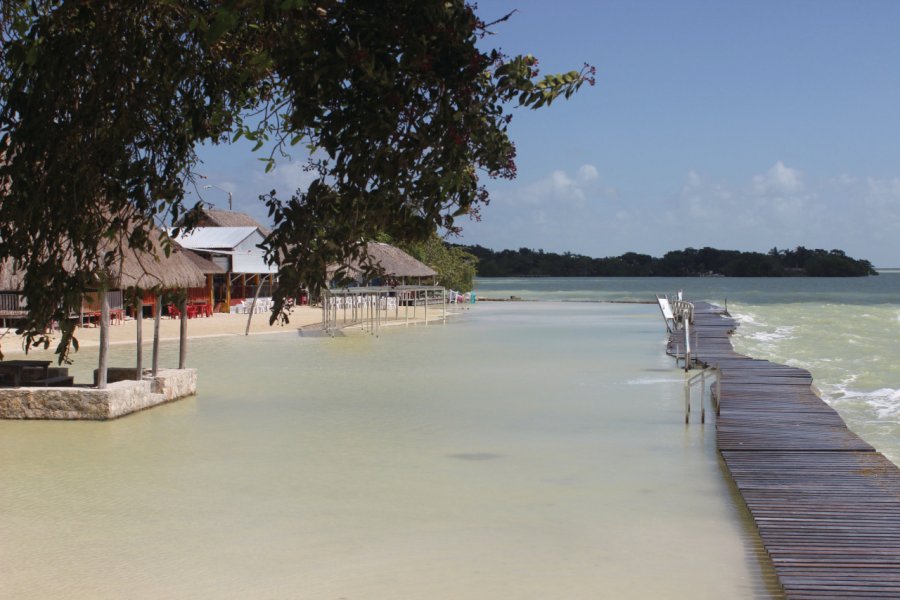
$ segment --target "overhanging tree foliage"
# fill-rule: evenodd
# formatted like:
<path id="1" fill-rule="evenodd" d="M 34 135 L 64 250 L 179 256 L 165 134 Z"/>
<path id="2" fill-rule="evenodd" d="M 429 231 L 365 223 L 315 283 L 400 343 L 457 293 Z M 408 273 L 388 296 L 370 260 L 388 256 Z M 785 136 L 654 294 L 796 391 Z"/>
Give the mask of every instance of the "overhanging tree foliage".
<path id="1" fill-rule="evenodd" d="M 267 241 L 271 259 L 279 262 L 279 285 L 272 319 L 286 318 L 285 301 L 301 286 L 323 286 L 326 265 L 360 256 L 363 241 L 383 231 L 399 241 L 425 240 L 438 226 L 453 229 L 457 220 L 488 200 L 480 177 L 514 177 L 515 148 L 507 135 L 511 105 L 538 109 L 592 81 L 593 68 L 540 78 L 533 56 L 510 57 L 478 46 L 488 27 L 463 0 L 134 0 L 7 0 L 2 3 L 0 87 L 0 258 L 28 271 L 24 290 L 30 310 L 24 327 L 29 343 L 49 343 L 42 330 L 54 318 L 64 325 L 60 356 L 65 358 L 74 330 L 66 316 L 77 310 L 81 292 L 98 281 L 117 254 L 99 241 L 123 238 L 128 246 L 150 249 L 150 226 L 192 221 L 184 192 L 196 176 L 198 142 L 224 143 L 244 136 L 271 153 L 261 158 L 267 171 L 281 152 L 302 143 L 316 180 L 287 198 L 274 191 L 263 195 L 276 226 Z"/>

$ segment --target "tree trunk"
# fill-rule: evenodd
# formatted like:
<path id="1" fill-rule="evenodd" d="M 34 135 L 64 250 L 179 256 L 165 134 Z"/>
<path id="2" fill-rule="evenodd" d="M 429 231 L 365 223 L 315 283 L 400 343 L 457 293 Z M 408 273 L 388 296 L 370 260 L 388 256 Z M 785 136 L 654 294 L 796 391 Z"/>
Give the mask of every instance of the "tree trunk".
<path id="1" fill-rule="evenodd" d="M 251 323 L 252 318 L 255 311 L 256 304 L 260 293 L 261 285 L 257 285 L 256 290 L 249 312 L 245 332 L 245 336 L 248 336 L 249 334 Z"/>

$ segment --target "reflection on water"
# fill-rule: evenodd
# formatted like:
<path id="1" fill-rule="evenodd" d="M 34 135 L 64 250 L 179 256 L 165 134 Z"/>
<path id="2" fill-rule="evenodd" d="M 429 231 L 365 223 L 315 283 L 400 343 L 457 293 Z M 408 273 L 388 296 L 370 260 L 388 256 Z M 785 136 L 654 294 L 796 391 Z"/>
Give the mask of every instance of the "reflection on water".
<path id="1" fill-rule="evenodd" d="M 190 345 L 189 362 L 200 369 L 200 396 L 110 422 L 0 422 L 0 598 L 537 598 L 766 598 L 771 583 L 762 573 L 752 528 L 720 469 L 711 426 L 683 426 L 681 379 L 664 353 L 662 324 L 654 306 L 583 304 L 479 305 L 451 325 L 384 330 L 382 337 L 302 338 L 291 335 L 197 340 Z M 126 364 L 132 359 L 117 346 L 111 364 Z M 90 352 L 77 357 L 80 370 L 93 368 Z M 174 345 L 164 360 L 174 363 Z"/>

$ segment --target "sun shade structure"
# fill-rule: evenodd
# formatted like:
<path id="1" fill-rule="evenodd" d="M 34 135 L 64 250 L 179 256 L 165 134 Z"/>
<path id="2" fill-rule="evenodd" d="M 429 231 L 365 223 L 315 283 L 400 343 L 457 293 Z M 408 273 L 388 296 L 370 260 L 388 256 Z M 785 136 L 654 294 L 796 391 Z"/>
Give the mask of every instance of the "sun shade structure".
<path id="1" fill-rule="evenodd" d="M 421 279 L 433 279 L 438 275 L 435 270 L 396 247 L 389 244 L 378 242 L 370 242 L 365 245 L 369 257 L 367 262 L 374 266 L 377 279 L 393 279 L 402 284 L 414 282 L 421 283 Z M 344 266 L 346 276 L 363 283 L 365 270 L 362 262 L 358 259 L 350 262 Z M 334 277 L 340 268 L 339 264 L 328 267 L 328 274 L 330 278 Z"/>
<path id="2" fill-rule="evenodd" d="M 107 288 L 112 289 L 122 289 L 135 288 L 144 290 L 155 289 L 179 289 L 200 286 L 205 283 L 205 273 L 192 258 L 188 257 L 179 245 L 175 245 L 167 257 L 161 245 L 154 236 L 154 254 L 140 252 L 130 248 L 124 248 L 121 257 L 107 273 Z"/>
<path id="3" fill-rule="evenodd" d="M 159 232 L 153 231 L 150 236 L 153 247 L 153 252 L 144 252 L 128 247 L 125 232 L 116 240 L 101 243 L 101 253 L 115 251 L 119 256 L 109 267 L 102 269 L 96 282 L 100 304 L 100 351 L 98 371 L 98 387 L 105 388 L 107 380 L 108 331 L 110 318 L 110 310 L 108 292 L 114 290 L 151 291 L 158 298 L 163 290 L 178 290 L 205 285 L 208 272 L 216 272 L 217 266 L 198 256 L 193 256 L 176 243 L 172 244 L 170 251 L 167 255 L 159 238 Z M 0 268 L 0 290 L 12 292 L 21 291 L 26 269 L 14 269 L 12 261 L 6 261 Z M 141 378 L 142 370 L 142 311 L 137 310 L 137 377 Z M 183 368 L 186 352 L 186 320 L 182 309 L 182 319 L 179 360 L 179 368 Z M 158 326 L 154 335 L 154 372 L 157 368 Z M 158 322 L 159 311 L 155 311 Z"/>

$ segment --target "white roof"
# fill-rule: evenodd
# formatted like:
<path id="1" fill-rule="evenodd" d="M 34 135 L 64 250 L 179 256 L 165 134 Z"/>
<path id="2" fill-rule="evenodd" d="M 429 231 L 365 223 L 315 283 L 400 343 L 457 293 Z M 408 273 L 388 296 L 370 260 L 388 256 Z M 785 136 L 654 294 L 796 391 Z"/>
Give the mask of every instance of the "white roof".
<path id="1" fill-rule="evenodd" d="M 198 227 L 187 233 L 183 233 L 174 239 L 185 248 L 201 250 L 219 249 L 228 250 L 233 249 L 253 234 L 259 231 L 257 227 Z"/>
<path id="2" fill-rule="evenodd" d="M 232 264 L 231 273 L 248 273 L 255 274 L 268 273 L 273 274 L 278 272 L 278 267 L 275 265 L 270 265 L 266 263 L 263 252 L 235 252 L 232 256 Z"/>

